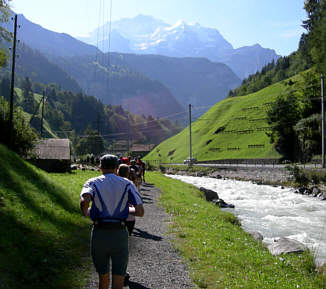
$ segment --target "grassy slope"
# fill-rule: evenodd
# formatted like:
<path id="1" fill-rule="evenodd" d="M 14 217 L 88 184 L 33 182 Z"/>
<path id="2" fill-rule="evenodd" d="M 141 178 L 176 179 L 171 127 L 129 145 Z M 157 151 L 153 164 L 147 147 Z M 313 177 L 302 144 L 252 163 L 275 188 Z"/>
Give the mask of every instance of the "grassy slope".
<path id="1" fill-rule="evenodd" d="M 185 259 L 189 267 L 193 281 L 201 288 L 241 288 L 256 289 L 295 288 L 325 288 L 326 281 L 323 276 L 316 273 L 311 255 L 307 252 L 303 254 L 289 254 L 276 257 L 272 256 L 262 244 L 256 241 L 238 225 L 237 219 L 230 213 L 223 211 L 212 204 L 205 201 L 200 191 L 194 186 L 170 179 L 158 173 L 149 172 L 145 179 L 161 189 L 162 195 L 160 200 L 162 204 L 173 217 L 171 228 L 174 237 L 174 244 Z"/>
<path id="2" fill-rule="evenodd" d="M 49 137 L 54 138 L 58 138 L 58 137 L 52 130 L 48 122 L 44 118 L 43 123 L 43 127 L 45 132 L 48 136 Z M 15 91 L 18 97 L 19 101 L 22 101 L 22 90 L 19 88 L 15 88 Z M 35 93 L 34 94 L 34 99 L 38 105 L 42 98 L 42 95 Z M 24 117 L 26 121 L 26 122 L 30 122 L 30 120 L 32 116 L 33 115 L 25 112 L 24 113 Z M 41 106 L 40 109 L 41 111 Z"/>
<path id="3" fill-rule="evenodd" d="M 89 267 L 90 261 L 85 263 L 85 256 L 88 256 L 88 249 L 90 225 L 90 221 L 82 218 L 78 207 L 80 190 L 84 181 L 96 173 L 81 172 L 77 174 L 47 174 L 37 169 L 0 145 L 0 221 L 1 225 L 0 234 L 0 288 L 6 289 L 45 288 L 83 288 Z"/>
<path id="4" fill-rule="evenodd" d="M 215 105 L 199 119 L 192 123 L 192 143 L 193 157 L 200 161 L 207 160 L 249 158 L 278 158 L 279 154 L 274 150 L 265 131 L 259 131 L 259 128 L 268 127 L 266 120 L 258 120 L 266 117 L 266 112 L 269 106 L 265 104 L 275 100 L 277 96 L 294 88 L 287 85 L 288 79 L 270 86 L 258 92 L 249 95 L 225 99 Z M 162 162 L 181 162 L 189 156 L 189 126 L 183 131 L 163 142 L 144 158 L 146 160 L 159 160 Z M 222 126 L 226 127 L 224 132 L 216 134 L 214 133 Z M 264 148 L 248 148 L 249 145 L 264 145 Z M 239 131 L 244 131 L 249 129 L 254 131 L 251 133 L 239 133 Z M 301 79 L 299 75 L 292 78 L 295 82 Z M 236 131 L 237 132 L 227 133 L 225 131 Z M 240 148 L 235 150 L 233 148 Z"/>

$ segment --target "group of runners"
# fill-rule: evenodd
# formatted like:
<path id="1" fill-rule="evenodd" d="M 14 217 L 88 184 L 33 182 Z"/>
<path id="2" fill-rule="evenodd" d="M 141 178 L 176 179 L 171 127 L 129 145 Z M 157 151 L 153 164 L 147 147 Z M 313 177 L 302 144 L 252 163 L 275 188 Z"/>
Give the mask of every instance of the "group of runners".
<path id="1" fill-rule="evenodd" d="M 139 190 L 141 182 L 145 182 L 145 164 L 139 157 L 133 160 L 129 157 L 118 157 L 114 155 L 106 154 L 100 158 L 99 168 L 103 175 L 90 179 L 84 184 L 80 196 L 80 206 L 82 213 L 85 217 L 90 217 L 93 222 L 93 226 L 91 234 L 91 254 L 94 265 L 99 276 L 99 289 L 109 289 L 110 271 L 112 272 L 112 289 L 122 289 L 125 283 L 127 274 L 128 254 L 128 235 L 131 235 L 135 222 L 135 216 L 143 217 L 144 213 L 143 203 Z"/>
<path id="2" fill-rule="evenodd" d="M 140 183 L 145 182 L 145 172 L 146 166 L 144 162 L 142 161 L 140 157 L 135 157 L 137 158 L 133 159 L 132 160 L 130 156 L 126 157 L 121 156 L 118 160 L 119 164 L 125 164 L 129 166 L 130 170 L 129 176 L 126 178 L 129 178 L 136 186 L 139 191 L 140 187 Z"/>

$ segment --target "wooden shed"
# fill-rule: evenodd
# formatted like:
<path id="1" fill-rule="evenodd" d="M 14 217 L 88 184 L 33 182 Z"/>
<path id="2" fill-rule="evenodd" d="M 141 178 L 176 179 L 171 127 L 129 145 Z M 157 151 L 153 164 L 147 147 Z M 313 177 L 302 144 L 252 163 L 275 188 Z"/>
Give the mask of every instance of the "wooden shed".
<path id="1" fill-rule="evenodd" d="M 40 140 L 33 149 L 33 153 L 34 157 L 29 160 L 32 164 L 48 172 L 65 172 L 70 171 L 71 163 L 71 158 L 70 143 L 69 139 L 56 139 L 48 139 Z"/>
<path id="2" fill-rule="evenodd" d="M 133 157 L 137 157 L 140 156 L 141 158 L 143 157 L 151 151 L 155 146 L 155 144 L 133 144 L 131 149 L 131 153 Z"/>

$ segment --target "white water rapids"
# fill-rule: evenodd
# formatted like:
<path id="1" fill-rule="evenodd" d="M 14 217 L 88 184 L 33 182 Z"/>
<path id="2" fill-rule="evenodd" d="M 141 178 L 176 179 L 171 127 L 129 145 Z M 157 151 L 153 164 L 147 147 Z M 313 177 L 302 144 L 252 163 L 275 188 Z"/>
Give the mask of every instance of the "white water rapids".
<path id="1" fill-rule="evenodd" d="M 166 175 L 169 177 L 180 180 L 184 182 L 216 191 L 221 199 L 228 203 L 236 205 L 234 209 L 224 209 L 235 214 L 241 222 L 243 229 L 248 232 L 260 232 L 264 237 L 263 242 L 268 244 L 273 242 L 274 238 L 285 237 L 296 240 L 306 245 L 311 251 L 315 259 L 316 264 L 320 265 L 326 261 L 326 202 L 319 199 L 294 193 L 294 189 L 269 186 L 267 185 L 258 185 L 251 182 L 218 179 L 205 177 L 197 177 L 174 175 Z"/>

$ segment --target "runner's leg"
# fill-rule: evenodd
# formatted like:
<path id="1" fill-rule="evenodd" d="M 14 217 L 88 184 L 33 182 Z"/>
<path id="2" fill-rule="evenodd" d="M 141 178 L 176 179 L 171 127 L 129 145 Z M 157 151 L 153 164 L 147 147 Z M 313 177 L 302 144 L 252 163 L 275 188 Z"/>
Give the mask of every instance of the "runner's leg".
<path id="1" fill-rule="evenodd" d="M 103 275 L 101 274 L 99 274 L 99 289 L 108 289 L 109 287 L 109 273 Z"/>
<path id="2" fill-rule="evenodd" d="M 123 289 L 124 282 L 125 276 L 117 275 L 112 275 L 112 289 Z"/>

